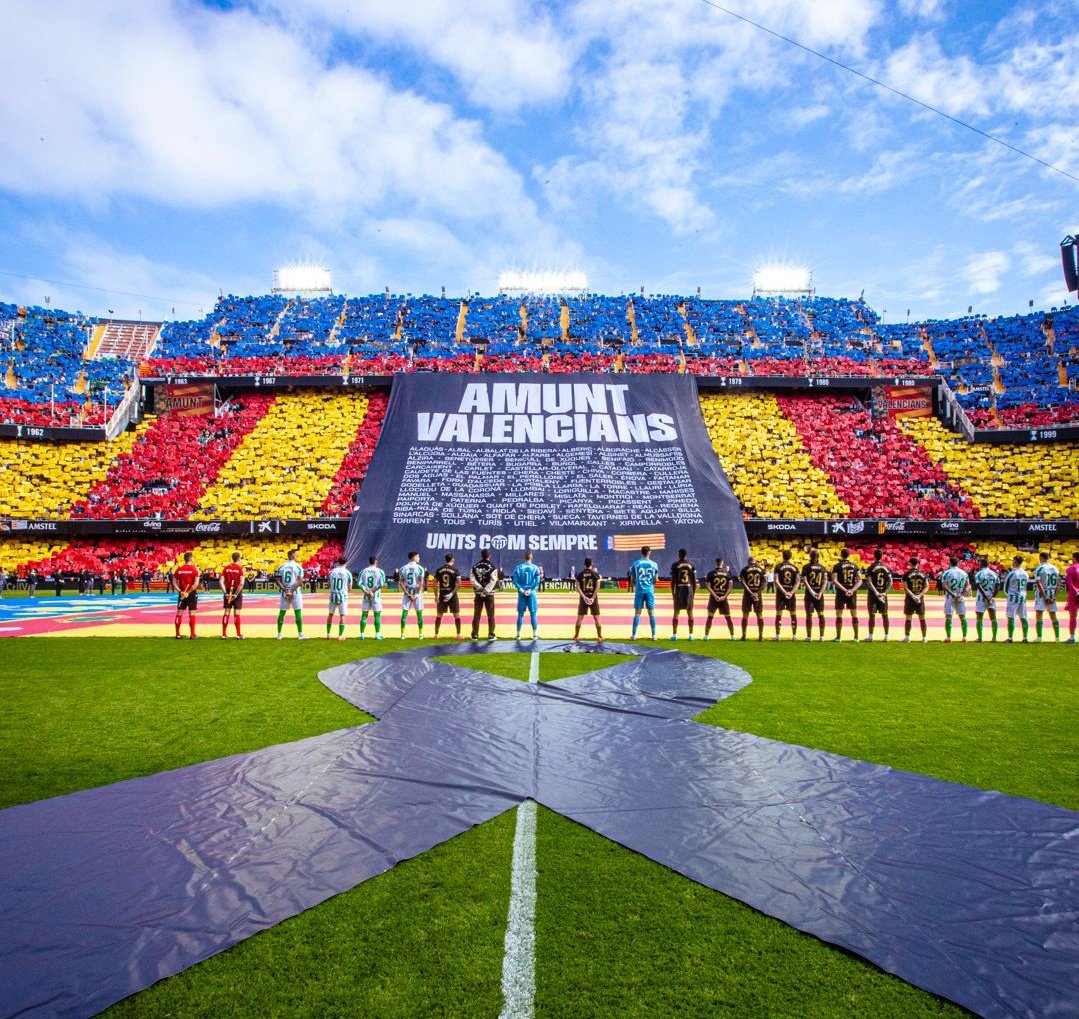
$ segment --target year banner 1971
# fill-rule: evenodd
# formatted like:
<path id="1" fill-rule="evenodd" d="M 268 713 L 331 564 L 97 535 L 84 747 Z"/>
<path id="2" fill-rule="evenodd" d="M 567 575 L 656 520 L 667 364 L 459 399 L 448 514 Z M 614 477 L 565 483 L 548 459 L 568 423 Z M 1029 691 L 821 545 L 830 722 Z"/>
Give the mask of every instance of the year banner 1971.
<path id="1" fill-rule="evenodd" d="M 386 419 L 352 516 L 345 548 L 349 566 L 355 572 L 374 554 L 389 575 L 415 550 L 431 571 L 451 552 L 464 576 L 485 546 L 507 574 L 529 549 L 547 578 L 565 577 L 588 556 L 604 576 L 623 577 L 643 545 L 650 545 L 664 572 L 684 547 L 703 575 L 720 556 L 737 572 L 750 554 L 740 507 L 710 442 L 701 413 L 695 380 L 687 375 L 402 374 L 395 377 Z"/>

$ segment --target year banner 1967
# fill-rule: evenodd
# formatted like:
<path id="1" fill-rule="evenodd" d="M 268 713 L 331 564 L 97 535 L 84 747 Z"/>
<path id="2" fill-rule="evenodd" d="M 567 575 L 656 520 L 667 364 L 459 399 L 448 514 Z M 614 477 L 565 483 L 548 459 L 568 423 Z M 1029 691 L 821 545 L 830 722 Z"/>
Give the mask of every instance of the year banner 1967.
<path id="1" fill-rule="evenodd" d="M 395 378 L 386 419 L 351 520 L 345 549 L 350 569 L 358 570 L 375 554 L 388 574 L 401 565 L 410 551 L 420 551 L 424 565 L 433 571 L 451 551 L 464 575 L 484 547 L 507 573 L 529 549 L 547 577 L 564 577 L 587 556 L 605 576 L 623 577 L 643 545 L 650 545 L 664 570 L 685 547 L 703 575 L 720 556 L 737 572 L 749 556 L 741 509 L 708 438 L 693 377 L 682 375 L 401 374 Z"/>

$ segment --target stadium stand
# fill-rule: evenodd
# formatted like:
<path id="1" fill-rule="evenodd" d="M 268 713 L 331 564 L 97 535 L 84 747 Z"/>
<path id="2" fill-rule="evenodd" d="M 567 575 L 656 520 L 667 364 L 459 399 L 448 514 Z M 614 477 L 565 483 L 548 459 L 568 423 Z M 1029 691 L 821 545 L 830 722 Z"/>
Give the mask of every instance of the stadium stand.
<path id="1" fill-rule="evenodd" d="M 199 501 L 192 518 L 236 520 L 307 517 L 319 515 L 365 413 L 368 399 L 360 394 L 313 390 L 279 394 L 267 411 L 241 441 Z"/>
<path id="2" fill-rule="evenodd" d="M 81 500 L 72 506 L 71 516 L 92 519 L 112 519 L 124 517 L 182 519 L 189 515 L 239 444 L 255 426 L 273 402 L 273 397 L 260 394 L 246 394 L 230 401 L 226 412 L 220 416 L 205 415 L 188 417 L 167 416 L 145 419 L 145 429 L 130 450 L 115 457 L 105 477 Z"/>
<path id="3" fill-rule="evenodd" d="M 845 396 L 779 396 L 778 405 L 795 426 L 814 464 L 826 473 L 853 516 L 882 516 L 920 519 L 971 518 L 978 516 L 977 508 L 951 482 L 939 465 L 931 460 L 924 449 L 890 421 L 876 420 L 856 398 Z"/>
<path id="4" fill-rule="evenodd" d="M 25 551 L 18 565 L 18 573 L 24 577 L 31 569 L 44 576 L 55 573 L 72 574 L 84 571 L 100 576 L 124 573 L 130 582 L 139 576 L 144 568 L 156 573 L 163 563 L 180 557 L 193 546 L 194 542 L 165 542 L 142 539 L 87 539 Z"/>
<path id="5" fill-rule="evenodd" d="M 83 500 L 95 486 L 104 480 L 114 459 L 129 452 L 151 424 L 145 421 L 135 429 L 124 433 L 112 443 L 96 442 L 62 443 L 0 439 L 0 515 L 28 519 L 61 519 L 67 516 L 74 504 Z"/>
<path id="6" fill-rule="evenodd" d="M 827 474 L 814 464 L 793 424 L 783 413 L 775 397 L 769 394 L 701 394 L 702 413 L 715 449 L 746 515 L 779 518 L 846 517 L 851 510 L 838 494 Z"/>
<path id="7" fill-rule="evenodd" d="M 392 373 L 399 371 L 682 371 L 760 376 L 795 374 L 862 376 L 938 372 L 948 379 L 977 427 L 1050 425 L 1079 420 L 1079 389 L 1075 388 L 1079 350 L 1079 309 L 991 319 L 977 317 L 886 325 L 864 302 L 821 297 L 799 299 L 705 300 L 674 295 L 456 298 L 387 294 L 362 297 L 287 298 L 280 295 L 223 296 L 205 319 L 165 323 L 155 347 L 139 367 L 141 374 L 287 375 Z M 57 310 L 0 305 L 0 341 L 5 339 L 9 362 L 0 401 L 0 420 L 41 425 L 103 416 L 101 401 L 84 399 L 108 387 L 118 394 L 137 370 L 125 355 L 150 346 L 156 324 L 102 323 Z M 86 358 L 102 329 L 115 356 L 103 360 L 104 338 L 93 361 Z"/>
<path id="8" fill-rule="evenodd" d="M 382 392 L 374 392 L 369 395 L 360 395 L 357 399 L 366 401 L 366 410 L 363 414 L 361 423 L 343 458 L 333 482 L 333 486 L 323 502 L 321 511 L 324 516 L 348 516 L 353 509 L 356 495 L 359 490 L 377 444 L 388 403 L 388 395 Z"/>
<path id="9" fill-rule="evenodd" d="M 930 458 L 938 464 L 954 485 L 961 487 L 982 516 L 1010 518 L 1079 518 L 1079 443 L 1062 442 L 1040 445 L 986 445 L 969 443 L 962 437 L 947 431 L 936 418 L 905 419 L 902 428 L 925 448 Z"/>

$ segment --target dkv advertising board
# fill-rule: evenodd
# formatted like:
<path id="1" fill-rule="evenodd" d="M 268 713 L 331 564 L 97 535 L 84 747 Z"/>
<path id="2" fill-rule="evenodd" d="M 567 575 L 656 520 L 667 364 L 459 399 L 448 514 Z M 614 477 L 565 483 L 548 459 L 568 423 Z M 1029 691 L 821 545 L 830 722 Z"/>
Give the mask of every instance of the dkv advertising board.
<path id="1" fill-rule="evenodd" d="M 345 552 L 351 569 L 359 569 L 375 554 L 387 572 L 401 566 L 410 551 L 419 551 L 427 568 L 434 569 L 452 551 L 463 574 L 485 546 L 504 569 L 509 569 L 530 549 L 548 577 L 564 576 L 588 555 L 604 575 L 622 576 L 644 543 L 650 545 L 664 570 L 683 546 L 702 568 L 720 555 L 739 570 L 749 554 L 739 504 L 711 446 L 701 414 L 695 382 L 691 376 L 406 374 L 395 377 L 386 419 L 350 523 Z"/>

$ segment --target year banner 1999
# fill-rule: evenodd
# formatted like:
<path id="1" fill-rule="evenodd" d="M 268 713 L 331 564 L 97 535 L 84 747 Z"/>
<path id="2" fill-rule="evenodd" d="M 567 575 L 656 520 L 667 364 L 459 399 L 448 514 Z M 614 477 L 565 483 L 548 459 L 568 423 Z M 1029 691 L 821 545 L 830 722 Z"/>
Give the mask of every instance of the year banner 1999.
<path id="1" fill-rule="evenodd" d="M 579 571 L 586 556 L 604 576 L 623 577 L 643 545 L 650 545 L 664 572 L 684 547 L 702 575 L 721 557 L 737 572 L 750 554 L 740 507 L 710 442 L 701 413 L 695 380 L 687 375 L 402 374 L 395 377 L 386 419 L 351 520 L 345 548 L 350 570 L 362 569 L 373 554 L 389 575 L 415 550 L 432 572 L 451 552 L 464 576 L 485 546 L 507 574 L 529 549 L 547 578 L 568 576 L 572 564 Z"/>

